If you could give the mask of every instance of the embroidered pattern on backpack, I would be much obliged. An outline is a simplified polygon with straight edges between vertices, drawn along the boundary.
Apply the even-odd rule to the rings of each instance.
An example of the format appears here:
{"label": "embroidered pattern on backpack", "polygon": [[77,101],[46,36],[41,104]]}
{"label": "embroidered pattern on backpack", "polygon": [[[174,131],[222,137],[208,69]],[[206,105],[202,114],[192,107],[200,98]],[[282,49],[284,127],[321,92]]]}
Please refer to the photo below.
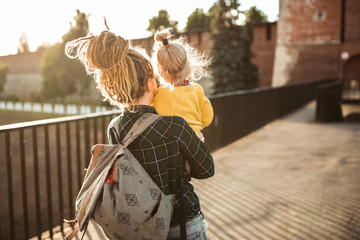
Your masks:
{"label": "embroidered pattern on backpack", "polygon": [[125,237],[121,236],[118,234],[114,232],[113,235],[116,240],[125,240]]}
{"label": "embroidered pattern on backpack", "polygon": [[122,171],[124,175],[132,175],[136,173],[136,171],[131,167],[129,167],[125,164],[120,164],[120,168]]}
{"label": "embroidered pattern on backpack", "polygon": [[165,229],[165,225],[164,220],[163,218],[158,218],[154,219],[156,220],[156,228],[159,229],[163,229],[161,230]]}
{"label": "embroidered pattern on backpack", "polygon": [[130,217],[128,213],[122,213],[118,212],[117,214],[118,222],[119,223],[127,225],[130,225]]}
{"label": "embroidered pattern on backpack", "polygon": [[159,200],[161,196],[161,191],[157,189],[154,189],[150,188],[149,190],[153,200]]}
{"label": "embroidered pattern on backpack", "polygon": [[139,206],[139,204],[137,198],[135,194],[124,194],[125,196],[125,198],[127,202],[128,206]]}

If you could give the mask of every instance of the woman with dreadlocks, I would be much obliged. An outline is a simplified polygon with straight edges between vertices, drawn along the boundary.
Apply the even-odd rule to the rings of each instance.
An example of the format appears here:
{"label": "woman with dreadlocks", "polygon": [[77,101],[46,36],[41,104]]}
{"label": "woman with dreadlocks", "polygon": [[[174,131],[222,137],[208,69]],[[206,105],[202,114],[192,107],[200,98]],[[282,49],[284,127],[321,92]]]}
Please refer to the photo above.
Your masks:
{"label": "woman with dreadlocks", "polygon": [[[151,177],[165,194],[175,194],[175,198],[170,228],[167,239],[180,239],[180,207],[179,203],[180,195],[183,196],[186,227],[186,234],[188,239],[206,239],[205,233],[207,226],[203,219],[199,199],[190,181],[191,177],[203,179],[213,176],[214,172],[214,162],[207,146],[200,140],[195,132],[183,118],[176,116],[161,116],[127,147],[138,160]],[[136,121],[145,113],[158,114],[152,105],[157,88],[157,84],[154,78],[153,68],[147,56],[138,49],[131,46],[130,41],[107,30],[97,35],[80,38],[66,44],[67,55],[73,58],[79,58],[88,72],[94,76],[98,88],[107,101],[124,110],[120,116],[119,138],[123,139]],[[185,160],[189,163],[191,170],[189,174],[185,169]],[[178,190],[178,175],[182,183]],[[73,51],[77,52],[75,56],[70,56]]]}

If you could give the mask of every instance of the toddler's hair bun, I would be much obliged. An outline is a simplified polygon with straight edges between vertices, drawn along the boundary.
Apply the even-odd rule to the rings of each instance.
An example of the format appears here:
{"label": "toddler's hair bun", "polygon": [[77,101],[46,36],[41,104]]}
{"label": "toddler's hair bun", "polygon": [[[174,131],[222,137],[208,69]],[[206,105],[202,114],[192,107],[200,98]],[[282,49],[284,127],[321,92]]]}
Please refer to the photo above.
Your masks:
{"label": "toddler's hair bun", "polygon": [[168,39],[170,36],[170,29],[165,29],[161,31],[156,33],[154,36],[154,38],[156,42],[160,42],[164,45],[168,45],[169,42]]}

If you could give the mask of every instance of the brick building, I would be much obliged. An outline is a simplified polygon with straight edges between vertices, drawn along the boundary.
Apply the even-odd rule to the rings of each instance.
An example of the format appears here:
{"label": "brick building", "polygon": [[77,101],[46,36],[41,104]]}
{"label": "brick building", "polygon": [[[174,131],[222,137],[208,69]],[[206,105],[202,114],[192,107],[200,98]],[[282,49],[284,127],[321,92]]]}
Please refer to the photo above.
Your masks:
{"label": "brick building", "polygon": [[15,96],[22,100],[28,100],[36,93],[40,91],[42,78],[41,75],[41,58],[44,50],[38,50],[40,51],[13,55],[4,56],[0,57],[0,62],[4,63],[9,67],[9,71],[7,76],[7,80],[5,85],[4,90],[6,96]]}
{"label": "brick building", "polygon": [[275,49],[276,45],[277,27],[277,22],[268,23],[270,22],[266,23],[259,24],[254,27],[253,34],[253,42],[251,46],[254,57],[252,60],[253,63],[258,66],[258,76],[260,81],[259,84],[260,87],[268,87],[272,85],[272,80],[274,61]]}
{"label": "brick building", "polygon": [[280,0],[280,13],[279,20],[277,24],[277,37],[273,78],[273,86],[277,86],[292,83],[317,80],[327,78],[338,78],[342,77],[345,81],[345,86],[349,86],[351,81],[360,81],[360,4],[359,0],[314,0],[310,1],[298,0]]}

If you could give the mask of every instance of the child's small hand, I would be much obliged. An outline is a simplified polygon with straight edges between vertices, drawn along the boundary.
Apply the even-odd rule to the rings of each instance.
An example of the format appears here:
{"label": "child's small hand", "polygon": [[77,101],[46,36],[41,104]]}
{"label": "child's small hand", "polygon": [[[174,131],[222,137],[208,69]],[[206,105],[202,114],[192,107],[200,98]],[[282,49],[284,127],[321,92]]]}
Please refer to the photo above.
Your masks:
{"label": "child's small hand", "polygon": [[205,138],[202,132],[200,130],[199,135],[200,136],[198,136],[201,141],[205,142]]}

